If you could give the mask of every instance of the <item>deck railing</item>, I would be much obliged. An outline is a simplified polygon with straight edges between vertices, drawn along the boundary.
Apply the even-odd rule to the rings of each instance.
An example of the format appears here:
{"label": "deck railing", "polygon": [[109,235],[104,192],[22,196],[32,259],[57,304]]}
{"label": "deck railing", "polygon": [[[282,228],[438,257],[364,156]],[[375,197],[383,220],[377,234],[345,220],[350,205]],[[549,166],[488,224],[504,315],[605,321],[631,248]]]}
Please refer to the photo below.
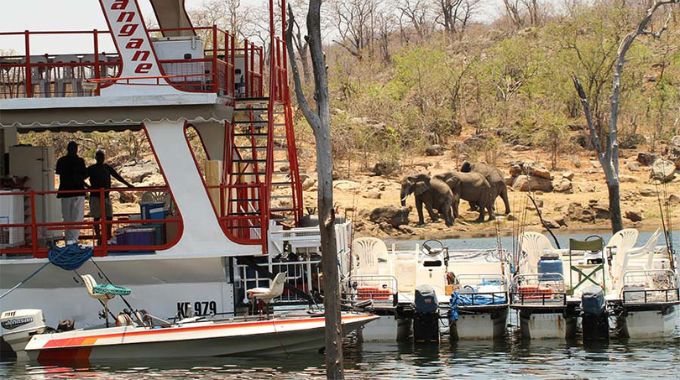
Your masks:
{"label": "deck railing", "polygon": [[[177,209],[171,201],[169,206],[158,206],[164,210],[153,217],[146,217],[140,213],[114,213],[110,221],[105,217],[95,220],[89,213],[92,201],[100,202],[99,209],[105,210],[105,192],[115,192],[124,194],[148,192],[158,194],[167,194],[169,190],[165,187],[140,187],[136,188],[123,188],[88,190],[89,194],[99,193],[98,197],[89,198],[90,202],[86,201],[85,216],[82,221],[66,222],[53,215],[46,216],[46,210],[59,206],[56,196],[84,192],[80,191],[0,191],[0,200],[4,197],[20,197],[23,206],[22,219],[1,224],[0,232],[7,230],[21,237],[18,242],[0,242],[0,255],[7,257],[29,255],[35,258],[46,258],[51,245],[64,243],[64,231],[68,229],[76,229],[80,231],[79,243],[92,246],[96,256],[105,256],[112,253],[130,253],[151,252],[169,248],[179,240],[182,232],[182,221],[180,215],[167,215],[168,211]],[[108,236],[107,228],[111,226],[114,236]],[[144,236],[131,237],[126,239],[135,232]],[[95,231],[95,226],[99,228],[99,238]]]}
{"label": "deck railing", "polygon": [[[0,32],[0,43],[5,39],[23,39],[24,53],[0,57],[0,99],[46,97],[99,96],[102,89],[114,84],[135,85],[150,85],[148,80],[140,82],[138,78],[120,78],[122,61],[118,53],[105,53],[102,48],[105,38],[111,41],[111,32],[95,30],[88,31],[44,31]],[[264,68],[263,49],[247,41],[239,48],[234,36],[228,32],[213,26],[205,27],[148,30],[151,36],[160,36],[167,32],[190,31],[197,33],[205,44],[202,57],[179,59],[158,59],[162,74],[153,85],[170,85],[181,91],[212,93],[230,97],[263,97],[263,72]],[[89,38],[92,46],[74,54],[36,54],[31,51],[36,39],[40,37]],[[242,78],[235,78],[236,59],[243,60],[245,68],[243,83],[236,83]]]}

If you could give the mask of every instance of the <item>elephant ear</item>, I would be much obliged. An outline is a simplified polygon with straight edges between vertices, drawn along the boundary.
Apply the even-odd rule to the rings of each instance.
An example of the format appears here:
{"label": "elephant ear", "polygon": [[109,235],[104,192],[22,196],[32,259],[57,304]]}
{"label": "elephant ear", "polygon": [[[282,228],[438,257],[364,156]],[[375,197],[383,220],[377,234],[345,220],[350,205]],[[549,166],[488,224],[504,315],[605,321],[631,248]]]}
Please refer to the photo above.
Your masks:
{"label": "elephant ear", "polygon": [[424,181],[419,181],[415,184],[414,189],[414,191],[416,195],[421,195],[427,191],[428,190],[428,186],[426,182]]}

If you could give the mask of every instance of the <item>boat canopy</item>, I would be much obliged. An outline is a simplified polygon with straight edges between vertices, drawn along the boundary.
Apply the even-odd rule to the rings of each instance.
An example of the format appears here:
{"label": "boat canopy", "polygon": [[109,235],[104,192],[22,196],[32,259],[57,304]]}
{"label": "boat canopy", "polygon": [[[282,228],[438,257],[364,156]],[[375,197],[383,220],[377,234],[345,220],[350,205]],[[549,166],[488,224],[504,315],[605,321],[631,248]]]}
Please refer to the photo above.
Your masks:
{"label": "boat canopy", "polygon": [[195,36],[196,34],[186,10],[185,5],[185,0],[149,0],[154,10],[159,26],[163,31],[163,35],[166,37]]}

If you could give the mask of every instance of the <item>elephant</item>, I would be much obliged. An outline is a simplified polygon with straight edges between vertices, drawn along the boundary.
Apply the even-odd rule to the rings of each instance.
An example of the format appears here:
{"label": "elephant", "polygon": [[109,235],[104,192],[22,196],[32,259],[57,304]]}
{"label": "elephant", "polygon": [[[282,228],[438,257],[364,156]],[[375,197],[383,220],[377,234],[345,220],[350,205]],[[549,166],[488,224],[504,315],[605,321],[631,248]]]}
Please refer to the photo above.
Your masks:
{"label": "elephant", "polygon": [[479,205],[479,216],[478,221],[484,221],[485,210],[489,215],[489,220],[494,219],[493,200],[494,193],[490,185],[483,175],[473,172],[469,173],[455,172],[447,172],[441,174],[435,175],[435,178],[444,181],[450,188],[453,193],[454,198],[453,203],[453,209],[454,221],[459,215],[458,210],[460,199]]}
{"label": "elephant", "polygon": [[[495,167],[484,163],[472,163],[465,161],[462,165],[460,171],[463,172],[476,172],[482,174],[490,184],[495,194],[493,197],[494,202],[499,195],[503,201],[505,208],[505,215],[510,214],[511,213],[508,196],[508,190],[502,172]],[[476,205],[470,204],[474,208]]]}
{"label": "elephant", "polygon": [[447,226],[452,226],[454,221],[453,214],[453,207],[454,195],[448,185],[442,180],[435,178],[431,178],[425,174],[419,174],[417,175],[405,177],[402,181],[401,186],[401,203],[402,207],[406,205],[406,199],[412,192],[415,195],[416,205],[420,225],[424,224],[424,218],[422,208],[424,204],[433,222],[437,221],[437,216],[434,212],[434,208],[439,211],[439,215],[444,217]]}

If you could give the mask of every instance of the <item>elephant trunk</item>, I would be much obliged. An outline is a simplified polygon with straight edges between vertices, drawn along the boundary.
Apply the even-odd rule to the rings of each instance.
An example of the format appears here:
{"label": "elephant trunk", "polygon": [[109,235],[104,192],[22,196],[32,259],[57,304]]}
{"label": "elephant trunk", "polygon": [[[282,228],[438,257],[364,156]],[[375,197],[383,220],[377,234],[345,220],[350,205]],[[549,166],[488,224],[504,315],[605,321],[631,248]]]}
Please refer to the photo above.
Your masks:
{"label": "elephant trunk", "polygon": [[402,188],[400,196],[401,204],[402,208],[406,206],[406,201],[407,197],[409,194],[408,190]]}

